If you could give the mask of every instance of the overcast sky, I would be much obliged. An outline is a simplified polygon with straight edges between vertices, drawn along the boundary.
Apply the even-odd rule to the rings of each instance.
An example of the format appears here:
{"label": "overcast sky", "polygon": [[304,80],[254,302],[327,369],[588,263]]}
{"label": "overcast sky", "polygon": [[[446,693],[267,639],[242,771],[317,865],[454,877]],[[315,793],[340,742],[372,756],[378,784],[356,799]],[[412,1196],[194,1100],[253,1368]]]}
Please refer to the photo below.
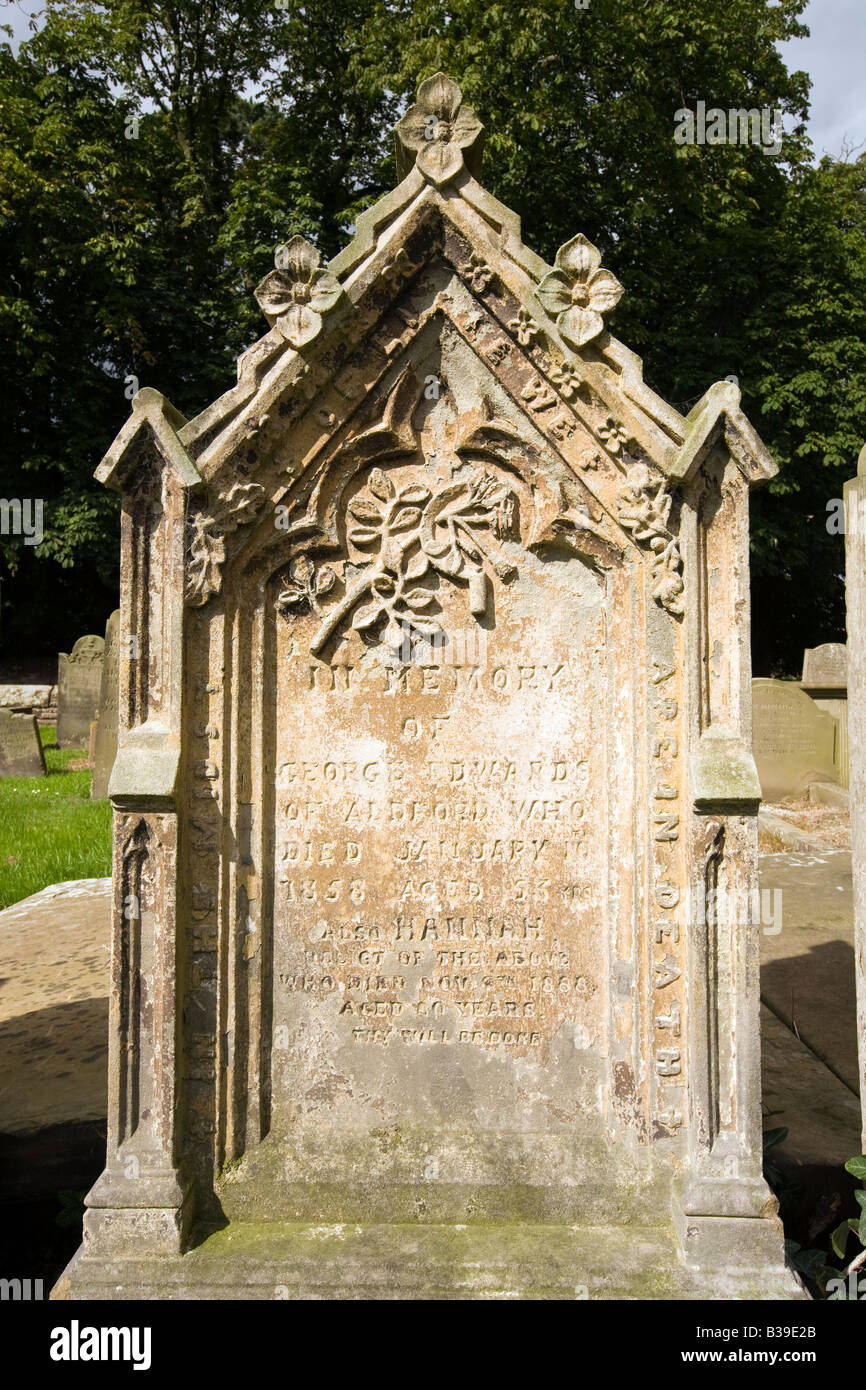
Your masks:
{"label": "overcast sky", "polygon": [[811,0],[801,19],[810,27],[810,37],[779,45],[789,70],[805,70],[812,79],[809,131],[817,158],[826,153],[839,157],[845,144],[862,147],[866,138],[866,0]]}
{"label": "overcast sky", "polygon": [[[849,147],[862,146],[866,140],[866,0],[811,0],[802,17],[811,30],[810,36],[780,46],[790,70],[804,69],[812,79],[810,134],[817,158],[826,153],[839,157],[847,141]],[[29,35],[28,18],[44,9],[38,0],[0,0],[0,23],[8,24],[13,28],[17,42]],[[707,3],[711,0],[696,0],[696,3]]]}

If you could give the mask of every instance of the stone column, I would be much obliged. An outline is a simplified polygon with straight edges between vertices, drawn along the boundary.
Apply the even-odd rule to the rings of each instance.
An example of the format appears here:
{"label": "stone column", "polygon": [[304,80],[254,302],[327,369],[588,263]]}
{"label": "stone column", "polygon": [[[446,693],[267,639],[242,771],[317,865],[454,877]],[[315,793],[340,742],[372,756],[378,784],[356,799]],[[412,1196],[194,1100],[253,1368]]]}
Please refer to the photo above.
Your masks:
{"label": "stone column", "polygon": [[114,809],[112,968],[110,1013],[108,1145],[105,1171],[86,1198],[83,1254],[172,1254],[181,1251],[191,1219],[191,1182],[181,1171],[176,1130],[180,1108],[181,1051],[177,1045],[180,977],[177,925],[178,779],[182,725],[185,526],[187,490],[198,481],[190,463],[186,477],[162,439],[180,418],[156,392],[144,391],[136,398],[132,423],[139,427],[135,447],[122,452],[100,479],[123,493],[119,670],[118,750],[108,789]]}
{"label": "stone column", "polygon": [[730,453],[718,445],[691,481],[685,562],[695,576],[698,594],[689,614],[688,702],[694,751],[690,761],[694,853],[686,925],[692,986],[690,1018],[693,1088],[690,1139],[693,1163],[679,1187],[674,1209],[684,1262],[698,1268],[722,1258],[730,1268],[781,1259],[783,1235],[775,1200],[763,1179],[761,1161],[759,982],[759,916],[752,909],[757,881],[757,815],[761,791],[752,752],[750,653],[749,649],[748,484]]}
{"label": "stone column", "polygon": [[846,521],[846,590],[848,645],[848,698],[849,762],[855,925],[855,960],[858,1013],[858,1038],[861,1104],[863,1122],[862,1145],[866,1152],[866,449],[865,445],[859,456],[857,476],[844,485]]}

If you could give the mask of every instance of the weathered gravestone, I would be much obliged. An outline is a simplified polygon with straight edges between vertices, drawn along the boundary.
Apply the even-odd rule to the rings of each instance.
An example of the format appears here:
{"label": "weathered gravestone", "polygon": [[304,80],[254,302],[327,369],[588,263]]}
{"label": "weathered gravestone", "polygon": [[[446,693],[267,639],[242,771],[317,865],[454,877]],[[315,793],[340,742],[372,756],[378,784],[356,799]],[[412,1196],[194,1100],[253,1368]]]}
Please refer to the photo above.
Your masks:
{"label": "weathered gravestone", "polygon": [[865,445],[859,456],[857,476],[844,485],[846,529],[846,593],[848,648],[848,713],[851,738],[849,754],[850,775],[852,856],[854,890],[854,933],[858,1023],[858,1039],[863,1152],[866,1152],[866,449]]}
{"label": "weathered gravestone", "polygon": [[331,1296],[574,1296],[581,1286],[612,1296],[795,1296],[774,1203],[761,1175],[757,937],[742,904],[754,881],[759,788],[750,749],[747,495],[775,469],[728,383],[714,385],[686,420],[643,384],[640,361],[606,331],[604,317],[622,290],[581,235],[548,266],[521,242],[518,219],[476,183],[482,127],[444,76],[425,83],[396,132],[402,184],[358,220],[356,238],[328,267],[297,237],[256,292],[272,329],[240,359],[238,385],[189,423],[155,391],[145,390],[96,476],[123,494],[122,630],[119,750],[109,790],[116,809],[110,1123],[107,1169],[87,1198],[84,1246],[58,1286],[58,1296]]}
{"label": "weathered gravestone", "polygon": [[844,643],[826,643],[818,647],[805,650],[801,685],[816,694],[822,690],[828,692],[828,698],[843,698],[847,687],[847,650]]}
{"label": "weathered gravestone", "polygon": [[818,647],[804,650],[803,672],[801,686],[820,708],[833,716],[838,722],[834,759],[834,763],[840,784],[847,789],[849,778],[847,684],[847,650],[844,643],[827,643]]}
{"label": "weathered gravestone", "polygon": [[5,708],[0,708],[0,777],[28,777],[45,775],[46,769],[45,760],[36,717],[28,713],[17,713]]}
{"label": "weathered gravestone", "polygon": [[60,748],[84,748],[88,746],[90,726],[97,714],[99,698],[104,639],[95,635],[86,635],[76,641],[70,654],[60,653],[58,659],[58,712],[55,741]]}
{"label": "weathered gravestone", "polygon": [[118,653],[120,610],[115,610],[110,616],[106,625],[104,655],[102,666],[98,720],[94,743],[94,750],[91,783],[91,798],[98,799],[107,797],[110,776],[116,754],[118,733],[119,673]]}
{"label": "weathered gravestone", "polygon": [[793,681],[759,678],[752,681],[753,723],[752,744],[764,799],[771,800],[804,793],[811,782],[838,781],[838,769],[835,761],[839,725],[835,718],[822,709]]}

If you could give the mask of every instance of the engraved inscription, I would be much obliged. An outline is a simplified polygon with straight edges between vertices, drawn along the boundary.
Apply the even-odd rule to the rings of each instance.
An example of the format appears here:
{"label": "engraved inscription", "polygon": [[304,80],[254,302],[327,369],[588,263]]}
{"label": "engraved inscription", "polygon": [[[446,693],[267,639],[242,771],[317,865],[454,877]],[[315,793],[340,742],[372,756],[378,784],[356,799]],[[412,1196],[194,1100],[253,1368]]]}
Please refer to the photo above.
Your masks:
{"label": "engraved inscription", "polygon": [[[580,656],[584,643],[604,641],[600,594],[587,570],[576,564],[554,611],[540,649],[529,641],[534,628],[524,620],[546,574],[542,562],[529,554],[499,601],[483,660],[439,662],[422,653],[417,663],[390,662],[351,627],[329,666],[315,659],[316,615],[304,613],[291,628],[301,660],[276,659],[281,689],[278,708],[291,712],[277,727],[274,773],[274,1025],[288,1031],[276,1065],[303,1071],[306,1059],[292,1047],[314,1023],[349,1049],[462,1048],[548,1064],[553,1050],[604,1049],[607,933],[603,863],[606,814],[604,699]],[[443,586],[437,592],[446,636],[466,620],[459,590]],[[287,627],[277,623],[278,643],[287,641]]]}

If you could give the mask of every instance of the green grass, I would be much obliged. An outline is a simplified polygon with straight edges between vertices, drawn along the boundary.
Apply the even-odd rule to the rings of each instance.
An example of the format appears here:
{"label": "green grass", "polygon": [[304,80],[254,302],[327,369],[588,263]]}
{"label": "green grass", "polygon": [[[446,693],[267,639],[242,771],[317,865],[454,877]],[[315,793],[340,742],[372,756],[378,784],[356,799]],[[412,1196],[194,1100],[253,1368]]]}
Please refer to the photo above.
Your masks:
{"label": "green grass", "polygon": [[53,725],[40,728],[48,772],[44,778],[0,778],[0,908],[6,907],[53,883],[73,879],[108,876],[111,872],[111,806],[107,800],[90,801],[90,770],[68,771],[69,763],[86,757],[86,750],[59,750],[52,746],[56,737]]}

